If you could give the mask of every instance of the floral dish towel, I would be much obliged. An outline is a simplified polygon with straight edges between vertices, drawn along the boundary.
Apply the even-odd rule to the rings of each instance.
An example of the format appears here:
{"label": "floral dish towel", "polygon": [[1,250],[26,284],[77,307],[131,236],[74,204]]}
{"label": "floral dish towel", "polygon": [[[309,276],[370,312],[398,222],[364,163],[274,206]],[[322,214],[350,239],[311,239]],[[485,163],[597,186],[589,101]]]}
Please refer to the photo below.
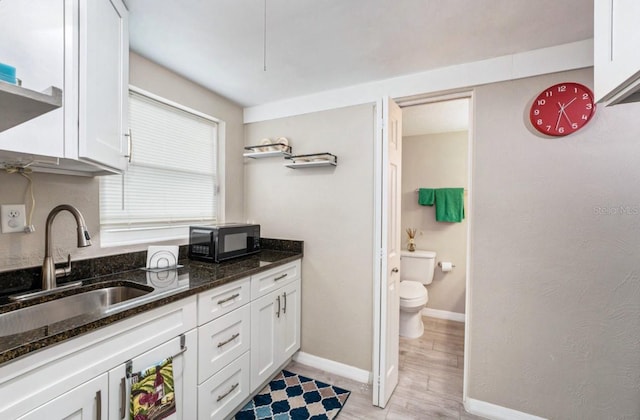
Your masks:
{"label": "floral dish towel", "polygon": [[172,358],[167,358],[159,364],[146,369],[131,376],[131,404],[130,408],[132,420],[157,420],[166,419],[176,412],[175,396],[174,391],[173,369]]}

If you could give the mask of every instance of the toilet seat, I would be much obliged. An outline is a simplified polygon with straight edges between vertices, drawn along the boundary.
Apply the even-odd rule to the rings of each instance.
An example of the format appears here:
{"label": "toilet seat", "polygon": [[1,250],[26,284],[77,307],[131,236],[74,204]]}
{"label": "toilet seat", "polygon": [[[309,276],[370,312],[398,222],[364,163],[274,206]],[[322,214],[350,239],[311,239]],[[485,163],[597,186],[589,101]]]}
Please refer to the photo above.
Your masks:
{"label": "toilet seat", "polygon": [[427,290],[422,283],[416,281],[404,280],[400,282],[399,291],[400,305],[406,307],[411,307],[425,305],[428,300],[428,294]]}

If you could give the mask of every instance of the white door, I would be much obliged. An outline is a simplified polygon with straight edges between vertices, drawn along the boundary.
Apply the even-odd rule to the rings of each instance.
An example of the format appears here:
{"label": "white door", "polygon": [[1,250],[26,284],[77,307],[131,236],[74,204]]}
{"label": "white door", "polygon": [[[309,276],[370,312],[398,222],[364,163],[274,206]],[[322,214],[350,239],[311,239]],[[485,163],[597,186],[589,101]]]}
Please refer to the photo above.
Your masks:
{"label": "white door", "polygon": [[82,420],[103,419],[107,419],[108,381],[106,373],[77,387],[19,418],[19,420],[40,420],[44,419],[57,420]]}
{"label": "white door", "polygon": [[376,240],[381,248],[376,254],[379,261],[379,271],[376,275],[376,300],[374,340],[374,387],[373,404],[382,407],[386,405],[398,382],[399,348],[399,316],[400,250],[401,244],[400,221],[402,137],[402,110],[391,98],[384,98],[378,105],[379,124],[381,131],[378,138],[377,174],[382,178],[376,200],[376,205],[380,207],[376,213],[380,227],[376,233]]}
{"label": "white door", "polygon": [[282,309],[282,352],[284,360],[290,357],[300,348],[300,329],[301,312],[300,303],[301,299],[300,294],[300,280],[296,280],[295,282],[289,285],[285,286],[281,289]]}
{"label": "white door", "polygon": [[80,25],[81,39],[86,42],[80,44],[79,130],[78,157],[99,163],[115,169],[123,170],[126,166],[125,152],[126,148],[125,126],[128,100],[128,13],[121,0],[81,0],[80,5]]}
{"label": "white door", "polygon": [[251,302],[251,386],[253,390],[263,383],[279,365],[279,360],[280,356],[277,352],[277,343],[276,339],[279,327],[279,318],[282,307],[281,297],[278,289],[269,294]]}
{"label": "white door", "polygon": [[[136,357],[131,360],[131,371],[135,373],[145,370],[172,356],[174,397],[176,404],[176,412],[166,418],[172,420],[189,420],[195,418],[196,413],[197,367],[197,332],[193,330],[185,334],[184,351],[181,345],[181,338],[177,337],[146,352]],[[114,420],[124,420],[130,418],[131,385],[126,376],[126,363],[109,371],[109,395],[108,416],[102,417]]]}

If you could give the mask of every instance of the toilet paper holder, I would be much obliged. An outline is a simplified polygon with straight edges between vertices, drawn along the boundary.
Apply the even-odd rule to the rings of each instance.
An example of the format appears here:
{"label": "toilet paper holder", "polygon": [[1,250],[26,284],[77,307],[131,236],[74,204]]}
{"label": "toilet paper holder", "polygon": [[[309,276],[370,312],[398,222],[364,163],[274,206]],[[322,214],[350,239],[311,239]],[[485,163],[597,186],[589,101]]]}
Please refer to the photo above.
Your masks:
{"label": "toilet paper holder", "polygon": [[[442,265],[442,262],[441,261],[437,263],[438,267],[440,267],[441,269]],[[457,266],[454,264],[452,264],[451,267],[454,268]]]}

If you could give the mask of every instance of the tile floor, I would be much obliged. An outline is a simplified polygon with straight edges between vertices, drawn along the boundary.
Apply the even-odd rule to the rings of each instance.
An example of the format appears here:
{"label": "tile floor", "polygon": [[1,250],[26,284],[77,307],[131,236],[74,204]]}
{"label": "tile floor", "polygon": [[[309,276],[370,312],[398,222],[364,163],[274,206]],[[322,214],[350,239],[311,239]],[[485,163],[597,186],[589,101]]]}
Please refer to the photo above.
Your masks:
{"label": "tile floor", "polygon": [[425,331],[423,336],[417,339],[400,338],[400,360],[399,383],[385,409],[372,406],[371,385],[361,383],[294,362],[287,366],[288,370],[350,390],[352,393],[338,417],[339,420],[369,419],[408,420],[444,419],[469,420],[482,418],[466,413],[462,404],[464,337],[464,323],[424,317]]}

